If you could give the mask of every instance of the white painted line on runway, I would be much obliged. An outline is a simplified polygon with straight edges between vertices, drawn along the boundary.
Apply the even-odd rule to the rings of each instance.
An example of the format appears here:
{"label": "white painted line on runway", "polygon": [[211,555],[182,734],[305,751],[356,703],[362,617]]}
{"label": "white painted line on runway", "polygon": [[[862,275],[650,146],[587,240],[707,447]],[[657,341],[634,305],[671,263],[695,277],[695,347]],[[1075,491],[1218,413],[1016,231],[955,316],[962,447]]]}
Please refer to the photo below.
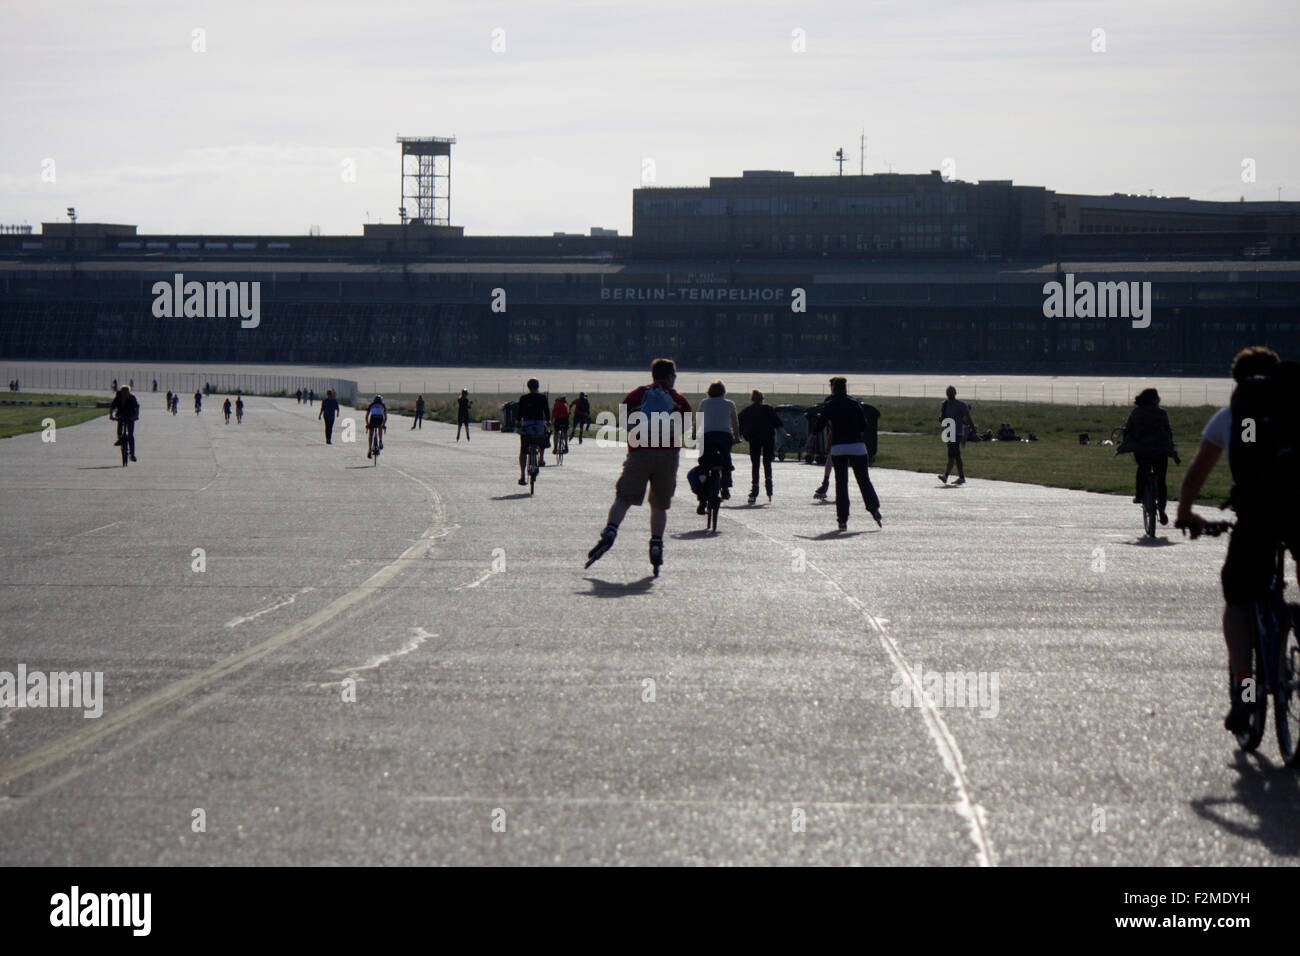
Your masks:
{"label": "white painted line on runway", "polygon": [[[872,614],[860,601],[813,561],[807,559],[806,567],[820,575],[837,590],[870,624],[898,672],[909,685],[914,700],[919,700],[927,728],[943,763],[954,783],[958,798],[953,808],[967,822],[969,835],[976,848],[976,861],[979,866],[996,866],[996,856],[987,832],[987,823],[984,808],[973,800],[961,750],[938,709],[917,682],[911,667],[893,639],[885,629],[883,620]],[[762,531],[735,519],[741,526],[787,550],[794,546],[783,543]]]}
{"label": "white painted line on runway", "polygon": [[[376,669],[394,659],[411,653],[420,647],[427,639],[438,637],[438,634],[427,631],[421,627],[414,627],[415,636],[404,644],[397,650],[391,653],[378,655],[369,659],[366,663],[350,667],[334,668],[330,669],[329,673],[340,674],[358,680],[358,674],[363,671]],[[334,681],[316,685],[322,689],[340,685],[342,681]]]}
{"label": "white painted line on runway", "polygon": [[422,486],[430,494],[433,523],[424,535],[394,560],[356,587],[297,624],[256,645],[150,694],[119,710],[95,720],[92,725],[0,765],[0,785],[5,785],[71,756],[100,740],[136,724],[163,708],[238,672],[264,657],[301,639],[371,596],[398,575],[417,563],[432,545],[431,540],[444,534],[446,511],[441,495],[432,486],[398,468],[389,468]]}
{"label": "white painted line on runway", "polygon": [[493,572],[490,570],[483,573],[479,578],[472,582],[461,586],[457,586],[454,590],[458,591],[476,588],[479,586],[492,576]]}
{"label": "white painted line on runway", "polygon": [[228,628],[233,628],[248,622],[280,608],[293,604],[298,596],[316,590],[310,586],[302,589],[294,594],[288,595],[286,599],[277,602],[268,607],[246,616],[238,617],[224,624]]}
{"label": "white painted line on runway", "polygon": [[119,520],[106,525],[95,528],[82,533],[78,536],[83,536],[95,533],[116,526],[122,522]]}

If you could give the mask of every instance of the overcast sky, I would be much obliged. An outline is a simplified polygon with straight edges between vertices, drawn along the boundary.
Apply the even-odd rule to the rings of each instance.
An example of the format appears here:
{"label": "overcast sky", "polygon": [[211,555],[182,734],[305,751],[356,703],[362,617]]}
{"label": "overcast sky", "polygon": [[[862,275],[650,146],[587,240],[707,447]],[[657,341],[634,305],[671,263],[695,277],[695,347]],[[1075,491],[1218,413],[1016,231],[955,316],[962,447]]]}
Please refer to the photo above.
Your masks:
{"label": "overcast sky", "polygon": [[[358,233],[365,221],[397,221],[400,135],[453,135],[451,219],[471,234],[545,234],[603,226],[631,232],[631,195],[649,158],[658,185],[699,185],[752,168],[833,175],[836,147],[847,151],[846,173],[859,170],[858,136],[866,128],[866,171],[924,172],[952,159],[961,180],[1005,179],[1072,192],[1136,192],[1223,199],[1300,199],[1300,8],[1296,0],[1122,0],[1118,2],[861,0],[845,2],[559,2],[547,0],[445,4],[416,0],[84,2],[0,0],[0,223],[40,223],[75,205],[81,220],[136,223],[146,232],[261,233]],[[1242,162],[1254,159],[1257,182],[1242,183]],[[356,182],[344,181],[345,159],[352,160]]]}

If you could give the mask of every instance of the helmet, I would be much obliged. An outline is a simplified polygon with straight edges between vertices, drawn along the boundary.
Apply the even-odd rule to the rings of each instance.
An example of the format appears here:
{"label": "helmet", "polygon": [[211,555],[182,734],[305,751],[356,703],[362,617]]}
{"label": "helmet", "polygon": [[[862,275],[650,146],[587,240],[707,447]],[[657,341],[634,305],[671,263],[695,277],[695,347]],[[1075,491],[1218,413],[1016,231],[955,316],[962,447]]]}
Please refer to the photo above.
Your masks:
{"label": "helmet", "polygon": [[383,404],[383,399],[381,395],[375,395],[371,403],[376,403]]}

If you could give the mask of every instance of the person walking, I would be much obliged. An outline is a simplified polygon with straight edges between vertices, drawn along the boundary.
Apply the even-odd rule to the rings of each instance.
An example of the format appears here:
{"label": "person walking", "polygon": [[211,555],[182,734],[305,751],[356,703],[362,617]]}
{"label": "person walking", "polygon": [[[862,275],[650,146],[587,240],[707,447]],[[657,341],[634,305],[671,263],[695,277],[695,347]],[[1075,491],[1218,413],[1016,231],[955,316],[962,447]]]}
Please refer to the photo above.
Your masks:
{"label": "person walking", "polygon": [[456,440],[459,441],[462,425],[464,428],[466,441],[470,441],[470,408],[473,403],[468,396],[468,390],[463,388],[457,401],[457,427]]}
{"label": "person walking", "polygon": [[244,403],[241,395],[236,398],[235,407],[237,424],[242,424],[242,420],[244,412]]}
{"label": "person walking", "polygon": [[298,404],[302,404],[302,390],[298,389],[295,393],[296,399]]}
{"label": "person walking", "polygon": [[232,410],[232,402],[228,396],[223,403],[222,408],[224,415],[225,424],[229,426]]}
{"label": "person walking", "polygon": [[422,394],[417,397],[415,408],[415,415],[411,430],[415,430],[418,426],[422,431],[422,425],[425,409],[425,402]]}
{"label": "person walking", "polygon": [[748,443],[751,462],[751,488],[748,501],[751,505],[755,503],[759,493],[759,479],[760,459],[763,467],[766,493],[770,503],[773,495],[772,464],[775,453],[775,437],[778,430],[789,440],[791,436],[773,407],[763,403],[763,393],[756,389],[751,392],[751,404],[738,414],[739,433]]}
{"label": "person walking", "polygon": [[202,394],[200,391],[196,390],[194,398],[195,412],[196,415],[201,413],[202,403]]}
{"label": "person walking", "polygon": [[318,420],[324,420],[325,438],[327,444],[332,444],[332,435],[335,419],[339,413],[340,408],[334,389],[328,389],[318,413]]}
{"label": "person walking", "polygon": [[880,503],[869,476],[869,451],[867,440],[871,424],[862,404],[848,395],[846,378],[840,376],[830,378],[831,395],[819,411],[813,425],[819,429],[829,424],[833,443],[829,450],[835,476],[837,518],[839,530],[846,530],[850,507],[848,488],[848,471],[852,469],[867,510],[878,525],[882,527]]}
{"label": "person walking", "polygon": [[[631,506],[644,504],[648,484],[650,507],[650,559],[656,574],[663,561],[663,537],[674,491],[686,419],[692,414],[689,402],[675,390],[676,366],[672,359],[660,358],[651,365],[652,383],[633,390],[624,399],[629,421],[628,450],[615,490],[615,499],[608,513],[607,523],[596,545],[589,552],[585,567],[590,567],[614,545],[620,524]],[[668,435],[664,436],[662,426],[636,428],[632,421],[633,414],[654,420],[654,416],[667,414],[680,416],[676,421],[670,420]]]}
{"label": "person walking", "polygon": [[939,480],[946,485],[949,477],[955,467],[959,479],[953,484],[960,485],[965,483],[964,467],[961,454],[968,432],[976,430],[967,404],[956,399],[956,388],[950,385],[946,390],[947,399],[942,403],[940,419],[942,437],[947,445],[948,459],[944,474],[938,476]]}

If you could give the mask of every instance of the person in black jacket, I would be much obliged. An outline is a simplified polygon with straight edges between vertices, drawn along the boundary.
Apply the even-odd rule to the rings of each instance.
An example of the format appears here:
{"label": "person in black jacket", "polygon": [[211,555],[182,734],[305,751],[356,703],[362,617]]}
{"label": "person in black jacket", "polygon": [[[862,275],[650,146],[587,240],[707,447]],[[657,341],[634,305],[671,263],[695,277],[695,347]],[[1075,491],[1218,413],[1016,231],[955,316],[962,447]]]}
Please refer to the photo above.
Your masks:
{"label": "person in black jacket", "polygon": [[461,428],[464,427],[466,442],[470,441],[470,408],[473,403],[468,396],[468,390],[463,388],[457,401],[457,427],[456,440],[460,441]]}
{"label": "person in black jacket", "polygon": [[869,448],[867,442],[869,432],[875,431],[862,404],[848,395],[846,378],[838,376],[830,379],[831,396],[820,409],[813,425],[816,430],[830,424],[832,444],[829,449],[836,480],[836,507],[839,530],[846,530],[849,512],[848,471],[852,468],[866,507],[878,526],[882,526],[880,503],[869,477]]}
{"label": "person in black jacket", "polygon": [[1157,481],[1157,507],[1161,524],[1167,524],[1167,470],[1169,457],[1179,461],[1168,416],[1159,406],[1160,399],[1156,388],[1145,388],[1134,398],[1135,407],[1124,424],[1121,443],[1116,450],[1116,455],[1132,452],[1137,465],[1134,503],[1141,503],[1147,472],[1153,471]]}
{"label": "person in black jacket", "polygon": [[751,461],[752,479],[749,503],[754,505],[759,492],[759,467],[761,458],[764,473],[766,493],[770,503],[773,495],[772,464],[775,451],[775,436],[778,430],[789,440],[791,436],[773,407],[763,403],[763,393],[754,389],[751,393],[751,405],[740,412],[738,418],[741,435],[748,442]]}
{"label": "person in black jacket", "polygon": [[109,407],[109,417],[117,421],[118,438],[114,446],[126,446],[130,461],[136,461],[135,448],[134,425],[139,416],[140,408],[138,401],[127,386],[121,386]]}

